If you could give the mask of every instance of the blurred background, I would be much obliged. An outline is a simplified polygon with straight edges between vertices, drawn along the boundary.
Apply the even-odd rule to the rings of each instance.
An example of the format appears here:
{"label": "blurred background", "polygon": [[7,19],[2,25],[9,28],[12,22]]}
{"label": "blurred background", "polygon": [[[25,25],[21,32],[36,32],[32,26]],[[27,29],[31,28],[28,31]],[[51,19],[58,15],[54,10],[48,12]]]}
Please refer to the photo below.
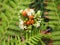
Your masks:
{"label": "blurred background", "polygon": [[[60,0],[0,0],[0,45],[60,45]],[[23,9],[23,10],[27,8],[34,9],[34,10],[36,14],[39,9],[41,12],[41,16],[40,14],[41,18],[39,18],[43,20],[42,21],[39,28],[32,27],[32,29],[30,30],[23,30],[19,28],[19,21],[18,14],[21,9]]]}

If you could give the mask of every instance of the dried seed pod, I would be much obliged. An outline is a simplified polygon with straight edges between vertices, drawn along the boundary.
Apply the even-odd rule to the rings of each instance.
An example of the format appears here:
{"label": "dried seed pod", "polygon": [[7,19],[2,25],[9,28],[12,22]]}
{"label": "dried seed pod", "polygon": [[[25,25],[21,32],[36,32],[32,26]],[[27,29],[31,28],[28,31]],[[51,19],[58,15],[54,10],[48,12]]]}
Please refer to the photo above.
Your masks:
{"label": "dried seed pod", "polygon": [[26,17],[27,15],[26,11],[22,11],[22,15]]}

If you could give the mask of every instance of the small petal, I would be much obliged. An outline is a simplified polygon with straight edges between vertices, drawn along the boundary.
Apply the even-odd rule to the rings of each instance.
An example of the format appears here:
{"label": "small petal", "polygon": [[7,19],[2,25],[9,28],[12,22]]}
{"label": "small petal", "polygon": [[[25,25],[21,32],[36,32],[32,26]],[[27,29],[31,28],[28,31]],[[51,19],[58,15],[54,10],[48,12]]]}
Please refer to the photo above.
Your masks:
{"label": "small petal", "polygon": [[21,13],[22,13],[23,10],[18,11]]}
{"label": "small petal", "polygon": [[27,15],[30,16],[32,15],[31,12],[28,12]]}

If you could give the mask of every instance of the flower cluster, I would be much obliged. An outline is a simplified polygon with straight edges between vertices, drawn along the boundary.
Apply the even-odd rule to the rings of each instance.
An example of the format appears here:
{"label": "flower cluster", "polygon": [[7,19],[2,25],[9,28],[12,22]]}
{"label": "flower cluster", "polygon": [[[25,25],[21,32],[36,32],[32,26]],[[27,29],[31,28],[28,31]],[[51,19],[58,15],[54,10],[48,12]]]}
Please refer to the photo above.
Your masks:
{"label": "flower cluster", "polygon": [[20,10],[19,15],[19,25],[20,29],[27,29],[27,28],[32,26],[30,25],[36,26],[34,27],[39,27],[40,26],[41,18],[41,11],[40,10],[36,12],[38,13],[35,13],[34,9],[32,9],[28,8],[24,10]]}

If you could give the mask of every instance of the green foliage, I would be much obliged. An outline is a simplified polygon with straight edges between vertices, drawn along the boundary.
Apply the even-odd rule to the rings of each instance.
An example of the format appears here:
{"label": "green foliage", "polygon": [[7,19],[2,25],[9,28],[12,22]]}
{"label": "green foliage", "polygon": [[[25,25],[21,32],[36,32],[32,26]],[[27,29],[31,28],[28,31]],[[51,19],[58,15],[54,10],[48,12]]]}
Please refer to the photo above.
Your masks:
{"label": "green foliage", "polygon": [[[43,6],[43,1],[45,0],[37,0],[39,1],[35,0],[0,0],[0,45],[11,45],[9,44],[14,45],[14,44],[17,45],[27,45],[27,43],[30,45],[37,45],[39,41],[41,45],[45,45],[45,43],[40,39],[43,37],[44,37],[48,38],[46,37],[51,38],[54,40],[53,45],[60,45],[59,41],[60,42],[59,38],[60,40],[60,35],[59,37],[60,33],[60,22],[59,24],[60,20],[60,15],[59,17],[60,14],[58,9],[57,11],[57,5],[59,5],[60,3],[59,4],[60,0],[56,1],[58,0],[50,0],[47,7],[46,8],[46,9],[50,9],[51,10],[48,15],[51,20],[52,21],[48,22],[48,25],[52,27],[53,29],[51,35],[43,35],[37,32],[40,32],[42,30],[46,30],[46,27],[47,25],[44,26],[44,24],[47,24],[43,21],[43,17],[42,20],[42,21],[41,25],[40,30],[36,29],[36,28],[33,30],[27,30],[25,31],[20,29],[18,25],[19,25],[19,21],[18,14],[19,10],[23,9],[28,8],[31,3],[33,2],[35,3],[31,6],[35,8],[35,11],[40,10],[43,12],[44,12],[43,8],[42,4]],[[25,36],[25,39],[27,39],[23,42],[22,43],[20,38],[21,36]]]}

